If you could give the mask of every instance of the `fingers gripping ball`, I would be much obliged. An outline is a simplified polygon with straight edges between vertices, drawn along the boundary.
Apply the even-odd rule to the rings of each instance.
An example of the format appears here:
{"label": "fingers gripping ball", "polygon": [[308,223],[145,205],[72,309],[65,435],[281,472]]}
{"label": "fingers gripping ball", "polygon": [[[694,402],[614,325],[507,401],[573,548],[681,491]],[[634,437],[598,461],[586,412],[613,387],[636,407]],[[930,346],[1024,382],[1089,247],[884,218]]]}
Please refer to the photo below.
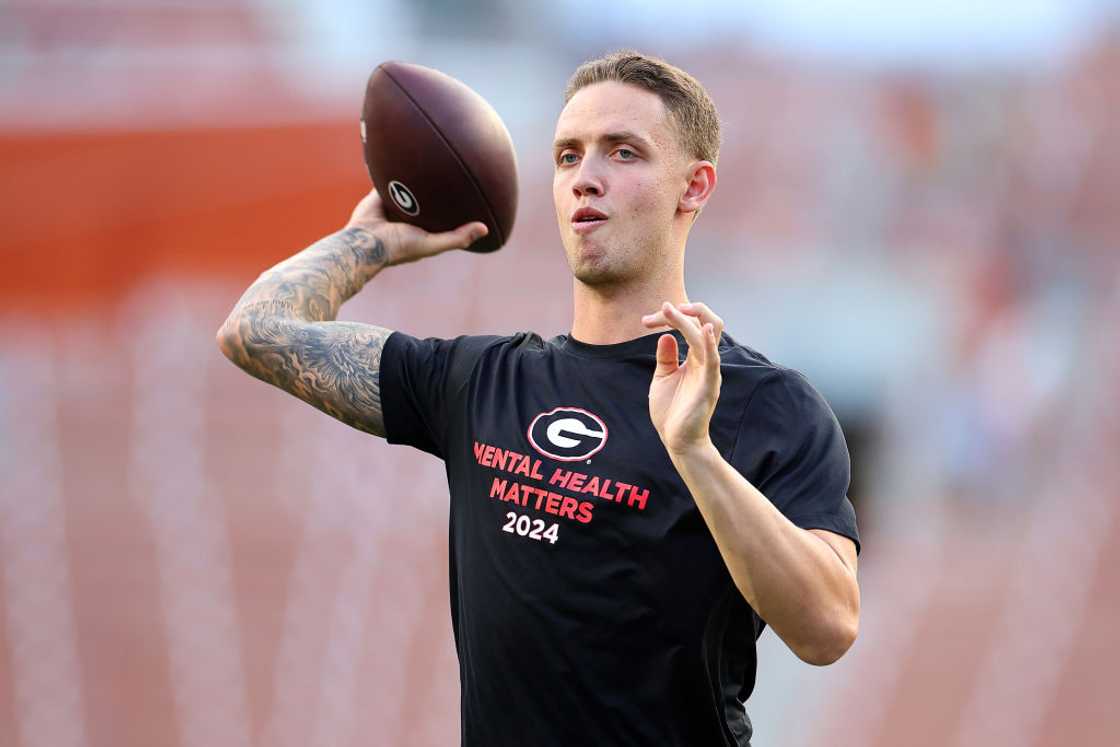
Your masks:
{"label": "fingers gripping ball", "polygon": [[486,100],[463,83],[439,71],[422,66],[400,62],[384,62],[373,71],[367,83],[361,122],[364,157],[369,175],[383,201],[388,219],[411,223],[431,232],[449,231],[475,220],[487,224],[489,235],[469,247],[472,252],[494,252],[507,242],[514,223],[518,194],[517,166],[511,138],[502,120]]}

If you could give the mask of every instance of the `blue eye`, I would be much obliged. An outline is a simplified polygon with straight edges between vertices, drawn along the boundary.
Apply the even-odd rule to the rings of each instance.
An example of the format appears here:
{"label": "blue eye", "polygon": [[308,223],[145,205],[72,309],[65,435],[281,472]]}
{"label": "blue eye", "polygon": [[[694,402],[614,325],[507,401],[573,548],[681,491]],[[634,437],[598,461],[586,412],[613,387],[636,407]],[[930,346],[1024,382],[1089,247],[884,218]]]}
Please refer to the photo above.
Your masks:
{"label": "blue eye", "polygon": [[574,160],[564,160],[570,157],[575,160],[577,154],[571,153],[562,153],[558,160],[560,164],[571,164],[575,162]]}
{"label": "blue eye", "polygon": [[636,153],[628,148],[621,148],[616,151],[620,156],[624,153],[629,154],[630,157],[622,159],[625,160],[632,160],[633,157],[636,157]]}

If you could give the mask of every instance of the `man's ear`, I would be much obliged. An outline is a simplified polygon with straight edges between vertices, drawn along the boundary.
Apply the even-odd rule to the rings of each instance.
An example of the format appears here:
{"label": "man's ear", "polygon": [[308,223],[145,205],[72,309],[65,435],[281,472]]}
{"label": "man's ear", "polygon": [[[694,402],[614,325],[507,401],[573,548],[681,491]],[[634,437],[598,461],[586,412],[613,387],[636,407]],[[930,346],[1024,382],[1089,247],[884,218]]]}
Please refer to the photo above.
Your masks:
{"label": "man's ear", "polygon": [[709,161],[703,160],[691,163],[687,172],[688,180],[687,186],[678,203],[678,211],[689,213],[695,213],[702,209],[714,191],[717,181],[717,177],[715,165]]}

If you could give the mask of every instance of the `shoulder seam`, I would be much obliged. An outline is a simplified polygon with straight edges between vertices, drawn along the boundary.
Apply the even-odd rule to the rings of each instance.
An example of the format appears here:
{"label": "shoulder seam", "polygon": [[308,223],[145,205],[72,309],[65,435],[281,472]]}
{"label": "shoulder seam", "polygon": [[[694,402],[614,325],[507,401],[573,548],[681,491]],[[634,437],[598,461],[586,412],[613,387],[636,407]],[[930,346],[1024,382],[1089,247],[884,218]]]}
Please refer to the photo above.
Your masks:
{"label": "shoulder seam", "polygon": [[[466,374],[464,385],[468,384],[473,378],[476,369],[485,354],[493,347],[501,344],[504,342],[512,342],[516,335],[509,335],[495,336],[482,347],[471,368]],[[462,390],[457,388],[456,393]]]}
{"label": "shoulder seam", "polygon": [[769,380],[780,376],[784,369],[780,367],[775,366],[773,370],[757,382],[748,397],[736,429],[735,438],[728,459],[730,462],[734,459],[737,449],[747,414],[759,389]]}
{"label": "shoulder seam", "polygon": [[[513,343],[519,335],[523,334],[528,335],[533,334],[530,332],[520,332],[510,335],[494,335],[492,339],[484,345],[464,378],[462,385],[455,390],[456,396],[460,395],[466,390],[469,395],[469,386],[473,383],[474,375],[484,356],[489,350],[496,346],[506,343]],[[521,345],[512,345],[512,349],[518,349]]]}

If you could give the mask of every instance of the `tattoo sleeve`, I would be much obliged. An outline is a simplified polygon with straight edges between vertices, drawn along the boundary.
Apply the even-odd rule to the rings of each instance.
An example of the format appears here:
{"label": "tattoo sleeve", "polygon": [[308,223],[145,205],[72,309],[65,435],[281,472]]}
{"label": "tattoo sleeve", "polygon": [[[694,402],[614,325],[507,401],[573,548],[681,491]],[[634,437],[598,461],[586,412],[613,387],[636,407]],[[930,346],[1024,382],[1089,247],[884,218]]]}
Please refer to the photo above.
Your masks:
{"label": "tattoo sleeve", "polygon": [[386,252],[382,240],[363,228],[350,228],[330,235],[264,273],[244,294],[219,331],[218,340],[224,354],[247,373],[287,391],[348,425],[378,436],[385,436],[380,393],[380,363],[383,346],[392,330],[373,325],[335,321],[339,308],[386,264]]}

